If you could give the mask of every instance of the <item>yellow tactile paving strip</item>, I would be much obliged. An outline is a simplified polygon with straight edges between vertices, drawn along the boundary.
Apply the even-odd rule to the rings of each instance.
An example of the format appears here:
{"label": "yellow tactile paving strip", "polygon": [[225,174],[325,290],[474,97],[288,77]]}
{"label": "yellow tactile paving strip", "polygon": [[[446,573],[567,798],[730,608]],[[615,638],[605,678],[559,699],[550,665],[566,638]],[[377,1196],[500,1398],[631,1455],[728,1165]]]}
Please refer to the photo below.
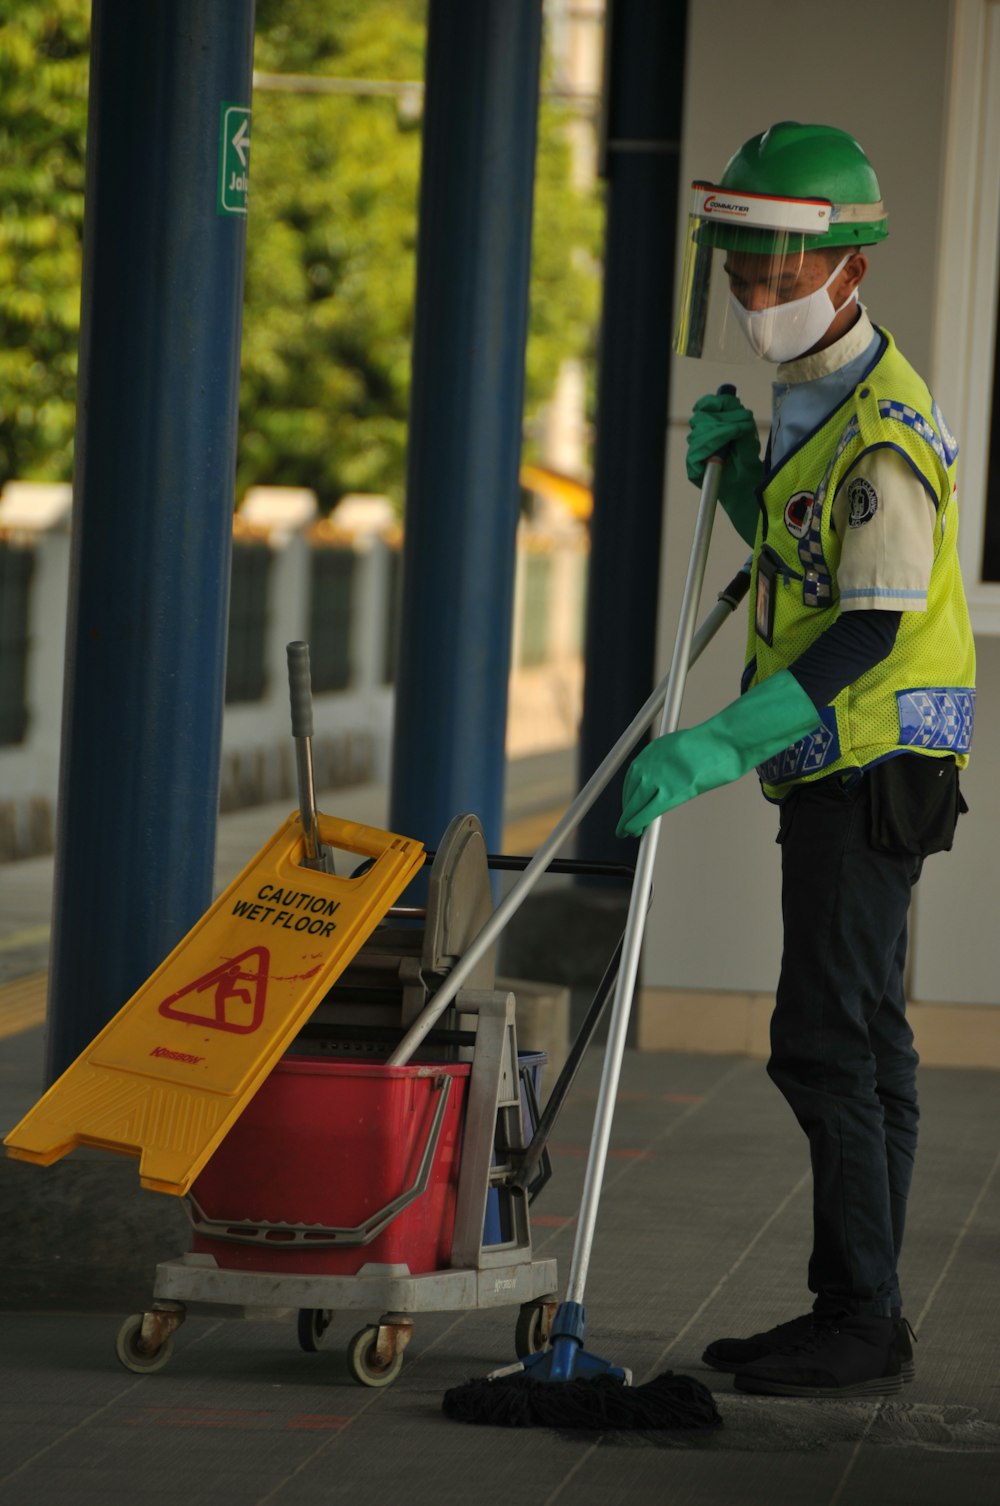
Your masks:
{"label": "yellow tactile paving strip", "polygon": [[0,1039],[5,1039],[42,1024],[45,1018],[48,977],[47,971],[41,971],[0,986]]}
{"label": "yellow tactile paving strip", "polygon": [[[503,852],[512,855],[531,856],[542,845],[564,813],[564,808],[560,807],[519,818],[507,824],[504,830]],[[567,856],[563,852],[560,856]]]}
{"label": "yellow tactile paving strip", "polygon": [[12,933],[0,938],[0,953],[25,948],[43,943],[49,939],[50,929],[48,923],[31,927]]}

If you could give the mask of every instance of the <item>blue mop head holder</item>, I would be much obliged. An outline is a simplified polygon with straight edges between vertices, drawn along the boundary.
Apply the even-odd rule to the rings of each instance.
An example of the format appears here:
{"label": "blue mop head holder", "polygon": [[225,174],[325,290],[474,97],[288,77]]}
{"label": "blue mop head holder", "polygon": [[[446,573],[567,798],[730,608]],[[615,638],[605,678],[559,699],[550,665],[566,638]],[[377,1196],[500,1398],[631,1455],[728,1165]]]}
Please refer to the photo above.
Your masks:
{"label": "blue mop head holder", "polygon": [[590,1353],[583,1348],[586,1321],[584,1307],[579,1303],[568,1301],[560,1304],[554,1318],[547,1348],[523,1361],[524,1373],[533,1380],[558,1383],[600,1375],[606,1375],[627,1385],[631,1383],[631,1372]]}

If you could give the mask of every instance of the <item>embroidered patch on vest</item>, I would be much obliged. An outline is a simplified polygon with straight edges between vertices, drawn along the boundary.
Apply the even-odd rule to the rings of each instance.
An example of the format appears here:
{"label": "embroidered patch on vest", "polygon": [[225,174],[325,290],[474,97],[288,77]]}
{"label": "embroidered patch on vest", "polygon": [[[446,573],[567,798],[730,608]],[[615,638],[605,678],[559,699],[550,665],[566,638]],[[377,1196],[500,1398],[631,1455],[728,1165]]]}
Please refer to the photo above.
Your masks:
{"label": "embroidered patch on vest", "polygon": [[807,491],[798,491],[785,504],[784,519],[786,529],[792,537],[798,540],[802,539],[809,530],[814,494]]}
{"label": "embroidered patch on vest", "polygon": [[848,484],[847,495],[850,528],[858,528],[871,520],[876,514],[878,507],[878,495],[874,486],[865,477],[856,477]]}

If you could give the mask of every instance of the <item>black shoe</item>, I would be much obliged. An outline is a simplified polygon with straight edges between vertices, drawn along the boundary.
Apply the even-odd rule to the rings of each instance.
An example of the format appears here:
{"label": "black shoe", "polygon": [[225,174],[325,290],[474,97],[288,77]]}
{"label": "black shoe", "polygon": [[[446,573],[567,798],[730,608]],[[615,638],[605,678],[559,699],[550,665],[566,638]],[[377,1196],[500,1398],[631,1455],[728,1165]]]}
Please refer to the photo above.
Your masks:
{"label": "black shoe", "polygon": [[[811,1312],[744,1339],[726,1338],[713,1341],[702,1354],[702,1361],[717,1370],[735,1373],[744,1367],[768,1356],[811,1328],[816,1320],[816,1312]],[[900,1371],[904,1385],[911,1383],[915,1377],[913,1343],[916,1339],[913,1329],[897,1307],[892,1314],[895,1325],[894,1341],[900,1361]]]}
{"label": "black shoe", "polygon": [[902,1321],[876,1315],[847,1313],[834,1317],[816,1316],[810,1328],[775,1352],[736,1371],[735,1386],[737,1390],[759,1394],[813,1397],[848,1397],[896,1394],[904,1385],[898,1336]]}
{"label": "black shoe", "polygon": [[910,1324],[901,1314],[899,1309],[893,1309],[892,1317],[895,1325],[894,1345],[900,1361],[901,1376],[904,1383],[911,1383],[915,1377],[915,1366],[913,1344],[916,1340],[916,1336]]}
{"label": "black shoe", "polygon": [[705,1363],[721,1371],[737,1372],[744,1366],[764,1358],[812,1329],[816,1315],[811,1312],[764,1331],[754,1334],[745,1339],[725,1338],[714,1341],[704,1351],[702,1358]]}

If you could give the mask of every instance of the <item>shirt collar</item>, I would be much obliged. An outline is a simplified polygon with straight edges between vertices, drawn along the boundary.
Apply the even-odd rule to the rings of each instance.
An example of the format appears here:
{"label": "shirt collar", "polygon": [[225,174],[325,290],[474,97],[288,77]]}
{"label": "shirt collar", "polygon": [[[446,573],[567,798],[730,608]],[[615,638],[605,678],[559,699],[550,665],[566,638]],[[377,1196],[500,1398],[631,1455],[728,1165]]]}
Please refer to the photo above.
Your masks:
{"label": "shirt collar", "polygon": [[811,381],[832,374],[863,354],[873,340],[875,332],[864,306],[860,306],[860,316],[846,333],[831,345],[817,352],[778,365],[776,375],[778,382],[789,385]]}

